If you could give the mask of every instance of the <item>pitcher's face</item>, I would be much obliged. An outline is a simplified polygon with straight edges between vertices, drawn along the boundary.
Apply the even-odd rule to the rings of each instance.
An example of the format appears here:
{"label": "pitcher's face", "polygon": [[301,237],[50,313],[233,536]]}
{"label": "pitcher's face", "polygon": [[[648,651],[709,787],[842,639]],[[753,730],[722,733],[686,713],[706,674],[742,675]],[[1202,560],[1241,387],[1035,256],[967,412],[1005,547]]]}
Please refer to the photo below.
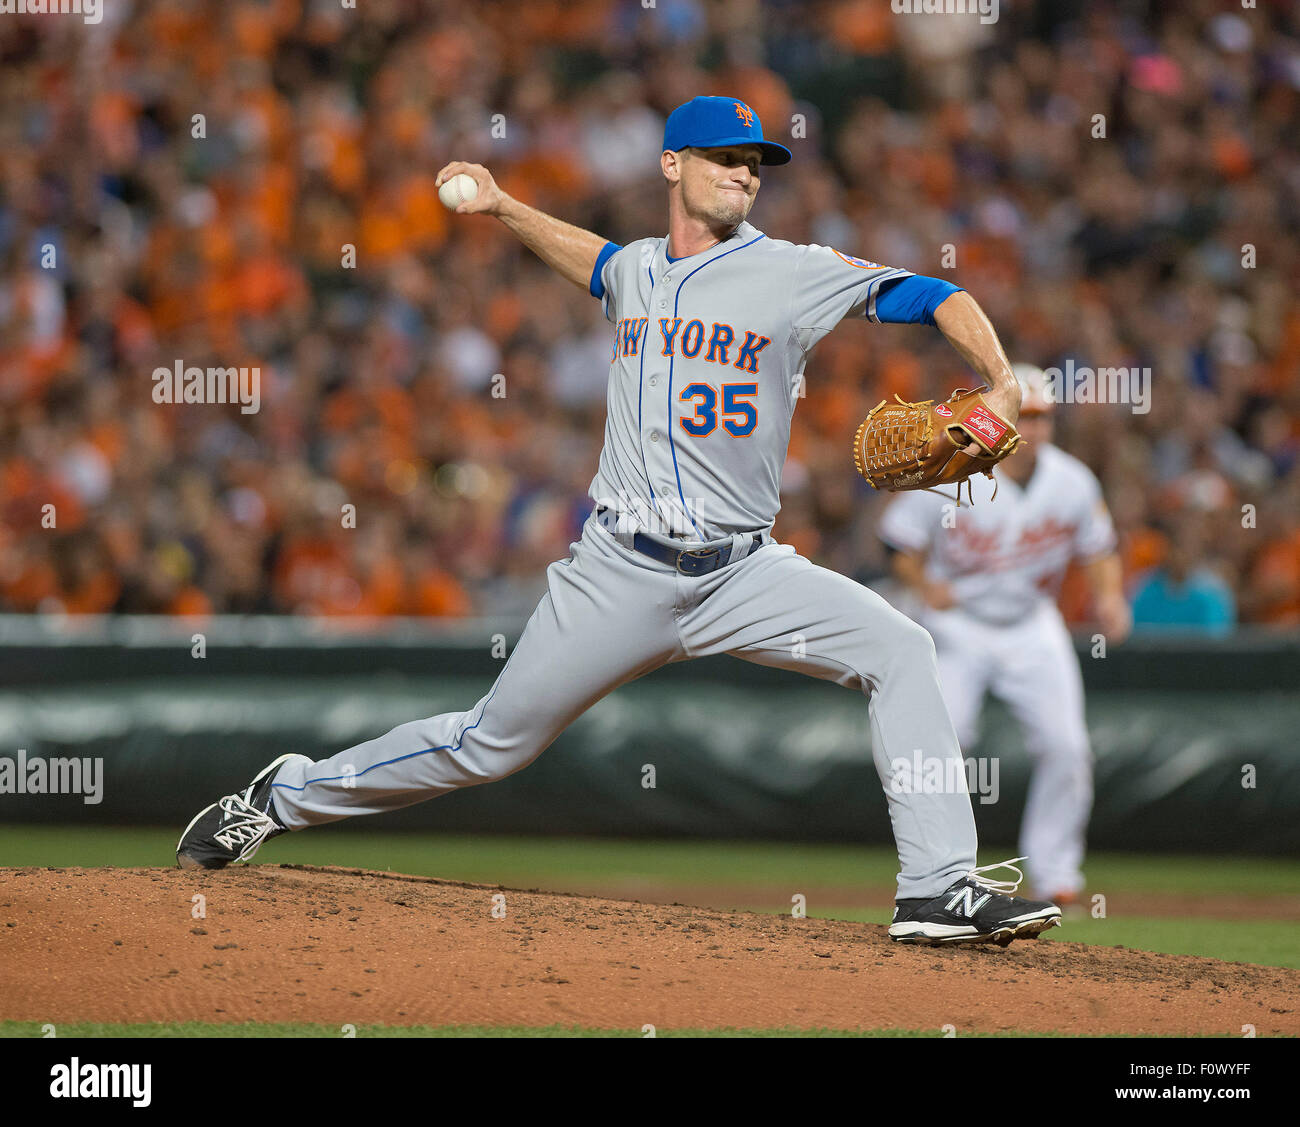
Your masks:
{"label": "pitcher's face", "polygon": [[747,217],[760,186],[759,168],[761,152],[757,146],[742,145],[733,147],[682,150],[680,163],[682,200],[687,215],[710,223],[735,227]]}

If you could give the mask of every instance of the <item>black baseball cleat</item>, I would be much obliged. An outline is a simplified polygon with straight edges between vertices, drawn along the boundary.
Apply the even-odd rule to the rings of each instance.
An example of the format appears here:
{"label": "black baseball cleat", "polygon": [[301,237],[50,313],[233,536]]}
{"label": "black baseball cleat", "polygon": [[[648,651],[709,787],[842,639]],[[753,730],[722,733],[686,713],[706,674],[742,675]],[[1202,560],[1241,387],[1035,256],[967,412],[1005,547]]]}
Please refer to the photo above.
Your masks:
{"label": "black baseball cleat", "polygon": [[[1017,938],[1037,938],[1042,931],[1061,923],[1061,910],[1056,904],[1013,896],[1024,876],[1012,862],[975,868],[934,899],[897,899],[894,917],[889,929],[890,938],[900,942],[934,945],[993,942],[1005,947]],[[1015,881],[999,881],[980,876],[984,871],[1006,868],[1018,873]]]}
{"label": "black baseball cleat", "polygon": [[278,758],[261,771],[242,792],[226,796],[198,813],[181,836],[176,849],[178,868],[222,869],[233,862],[250,860],[265,841],[288,830],[276,817],[272,799],[272,783],[280,768],[289,760],[298,759],[313,762],[306,755],[286,754]]}

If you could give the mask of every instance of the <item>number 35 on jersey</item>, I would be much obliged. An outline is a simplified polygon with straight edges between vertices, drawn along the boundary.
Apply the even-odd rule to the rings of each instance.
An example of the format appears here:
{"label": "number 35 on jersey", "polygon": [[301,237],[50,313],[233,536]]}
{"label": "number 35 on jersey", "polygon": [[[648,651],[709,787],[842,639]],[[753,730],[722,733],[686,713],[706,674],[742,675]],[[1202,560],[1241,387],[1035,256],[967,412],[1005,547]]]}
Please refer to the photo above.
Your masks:
{"label": "number 35 on jersey", "polygon": [[678,399],[684,402],[694,401],[695,413],[693,417],[682,416],[677,420],[684,431],[693,437],[704,437],[712,433],[718,424],[720,415],[723,429],[737,438],[752,435],[758,420],[756,406],[751,400],[757,395],[758,387],[756,383],[722,383],[720,390],[707,383],[693,382],[682,389]]}

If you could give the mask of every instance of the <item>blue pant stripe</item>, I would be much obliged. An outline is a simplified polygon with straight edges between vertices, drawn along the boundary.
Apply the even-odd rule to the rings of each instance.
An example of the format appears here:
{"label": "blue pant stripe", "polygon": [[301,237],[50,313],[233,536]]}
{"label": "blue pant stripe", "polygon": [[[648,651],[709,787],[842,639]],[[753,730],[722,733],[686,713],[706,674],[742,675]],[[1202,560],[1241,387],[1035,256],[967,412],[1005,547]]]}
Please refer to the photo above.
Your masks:
{"label": "blue pant stripe", "polygon": [[485,713],[487,704],[495,694],[497,686],[494,686],[492,691],[483,703],[483,709],[478,720],[473,724],[463,730],[455,744],[424,749],[369,766],[354,776],[340,776],[306,779],[302,787],[295,787],[288,784],[273,783],[272,788],[290,789],[301,792],[312,783],[335,781],[348,777],[359,778],[370,771],[412,758],[444,750],[459,750],[467,733],[477,727],[481,722]]}

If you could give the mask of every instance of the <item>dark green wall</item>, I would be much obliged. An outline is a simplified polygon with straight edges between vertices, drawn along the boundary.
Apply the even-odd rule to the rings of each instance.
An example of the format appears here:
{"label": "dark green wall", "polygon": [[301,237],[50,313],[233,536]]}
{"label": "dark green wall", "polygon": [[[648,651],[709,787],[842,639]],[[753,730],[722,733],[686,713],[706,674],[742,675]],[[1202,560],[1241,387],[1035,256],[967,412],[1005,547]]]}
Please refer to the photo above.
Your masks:
{"label": "dark green wall", "polygon": [[[191,634],[152,623],[50,640],[0,622],[0,755],[103,757],[106,793],[98,806],[69,795],[0,795],[0,817],[7,821],[183,824],[199,806],[231,791],[265,761],[289,749],[320,758],[413,718],[473,707],[502,664],[490,653],[495,624],[471,623],[435,640],[420,626],[400,627],[398,638],[324,637],[296,625],[229,623],[208,626],[204,659],[191,657]],[[614,693],[583,717],[528,769],[501,781],[354,826],[514,832],[763,837],[890,841],[883,797],[871,762],[866,701],[854,692],[724,657],[671,666]],[[1248,638],[1219,644],[1133,642],[1098,660],[1082,651],[1096,764],[1097,799],[1090,835],[1092,847],[1300,854],[1300,644],[1290,639]],[[998,760],[999,801],[975,804],[982,835],[991,842],[1014,842],[1029,766],[1018,735],[998,705],[986,709],[981,740],[967,754]],[[656,788],[642,787],[643,765],[654,764]],[[1253,767],[1255,787],[1241,785]]]}

